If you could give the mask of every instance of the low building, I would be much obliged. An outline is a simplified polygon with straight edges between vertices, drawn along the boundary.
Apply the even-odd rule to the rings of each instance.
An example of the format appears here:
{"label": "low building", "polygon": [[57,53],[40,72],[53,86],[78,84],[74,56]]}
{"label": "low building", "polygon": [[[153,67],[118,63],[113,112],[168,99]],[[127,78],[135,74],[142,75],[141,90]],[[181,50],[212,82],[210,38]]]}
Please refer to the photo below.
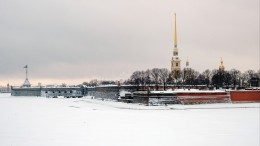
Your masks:
{"label": "low building", "polygon": [[2,86],[0,86],[0,93],[10,93],[11,91],[10,85],[8,83],[6,87]]}
{"label": "low building", "polygon": [[11,95],[14,96],[41,96],[41,88],[37,87],[33,88],[27,88],[15,87],[11,87]]}
{"label": "low building", "polygon": [[79,87],[11,87],[11,95],[14,96],[37,96],[50,97],[54,97],[63,96],[68,98],[71,97],[77,97],[79,98],[85,96],[87,93],[87,88],[83,86]]}

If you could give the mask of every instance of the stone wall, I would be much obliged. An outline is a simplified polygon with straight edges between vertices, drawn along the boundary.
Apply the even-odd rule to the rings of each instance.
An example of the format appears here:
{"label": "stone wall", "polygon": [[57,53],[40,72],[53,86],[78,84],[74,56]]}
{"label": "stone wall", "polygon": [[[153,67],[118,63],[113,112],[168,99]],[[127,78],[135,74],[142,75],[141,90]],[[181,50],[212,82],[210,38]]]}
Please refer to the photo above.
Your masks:
{"label": "stone wall", "polygon": [[229,103],[230,101],[230,97],[228,93],[223,91],[224,92],[205,91],[201,91],[199,92],[178,92],[177,94],[178,100],[179,100],[181,104],[197,104],[214,103]]}
{"label": "stone wall", "polygon": [[94,98],[103,99],[117,100],[120,87],[118,86],[103,86],[99,87],[96,87],[94,95],[96,97]]}
{"label": "stone wall", "polygon": [[12,96],[41,96],[41,88],[12,88],[11,93]]}
{"label": "stone wall", "polygon": [[102,99],[117,100],[119,95],[119,92],[122,90],[130,92],[132,92],[136,91],[136,87],[135,86],[127,85],[119,86],[121,85],[109,85],[107,86],[99,86],[95,87],[95,90],[91,89],[93,90],[88,91],[88,95],[94,94],[95,98]]}
{"label": "stone wall", "polygon": [[156,93],[144,91],[138,91],[133,93],[133,103],[141,103],[147,105],[160,105],[173,104],[177,104],[179,103],[177,99],[176,93],[166,93],[164,92],[160,93]]}
{"label": "stone wall", "polygon": [[43,87],[38,87],[28,88],[12,87],[11,91],[11,95],[14,96],[35,96],[52,97],[56,97],[60,96],[69,97],[83,97],[85,94],[86,90],[85,89],[87,88],[77,87],[57,87],[59,88],[53,87],[47,87],[49,88]]}
{"label": "stone wall", "polygon": [[95,97],[93,96],[95,96],[96,88],[94,87],[88,87],[86,91],[86,95],[89,96]]}

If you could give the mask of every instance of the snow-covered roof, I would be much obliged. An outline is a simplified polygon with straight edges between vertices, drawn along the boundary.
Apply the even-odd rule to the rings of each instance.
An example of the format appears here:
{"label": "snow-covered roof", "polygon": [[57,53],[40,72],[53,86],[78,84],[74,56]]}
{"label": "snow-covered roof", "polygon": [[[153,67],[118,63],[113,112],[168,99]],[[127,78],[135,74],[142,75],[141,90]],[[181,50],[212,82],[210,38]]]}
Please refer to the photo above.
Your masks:
{"label": "snow-covered roof", "polygon": [[[214,93],[219,92],[217,93],[222,92],[226,92],[223,90],[206,90],[190,89],[175,89],[175,90],[159,91],[150,91],[150,93],[159,94],[159,93],[163,94],[176,93]],[[147,91],[138,91],[140,92],[147,93]]]}
{"label": "snow-covered roof", "polygon": [[112,84],[109,84],[105,85],[99,85],[96,87],[117,87],[119,85]]}
{"label": "snow-covered roof", "polygon": [[169,91],[150,91],[150,93],[176,93],[173,91],[167,90]]}

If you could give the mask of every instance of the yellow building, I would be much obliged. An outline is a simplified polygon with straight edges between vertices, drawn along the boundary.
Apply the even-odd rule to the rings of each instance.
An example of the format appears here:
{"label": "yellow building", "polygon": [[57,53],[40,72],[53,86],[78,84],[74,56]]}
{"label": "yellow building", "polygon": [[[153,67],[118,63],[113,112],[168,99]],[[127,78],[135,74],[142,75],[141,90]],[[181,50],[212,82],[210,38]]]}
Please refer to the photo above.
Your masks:
{"label": "yellow building", "polygon": [[222,58],[221,57],[220,67],[219,65],[219,70],[220,72],[224,72],[225,67],[224,66]]}
{"label": "yellow building", "polygon": [[177,40],[177,31],[176,27],[177,29],[176,22],[176,13],[173,15],[175,15],[174,28],[174,43],[173,56],[171,62],[171,73],[173,77],[174,78],[176,79],[180,77],[181,69],[181,61],[178,55]]}

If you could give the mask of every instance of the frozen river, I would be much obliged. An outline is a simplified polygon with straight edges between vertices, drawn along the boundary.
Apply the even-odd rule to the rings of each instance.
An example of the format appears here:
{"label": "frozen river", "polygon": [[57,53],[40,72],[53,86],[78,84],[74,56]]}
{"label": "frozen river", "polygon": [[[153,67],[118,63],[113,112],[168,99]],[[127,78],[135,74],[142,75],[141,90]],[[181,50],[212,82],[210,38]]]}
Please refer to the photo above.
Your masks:
{"label": "frozen river", "polygon": [[69,99],[59,98],[55,99],[40,97],[13,97],[8,94],[0,94],[0,145],[3,146],[95,146],[232,146],[260,146],[260,132],[259,128],[260,112],[260,103],[242,104],[216,104],[194,105],[174,105],[165,107],[161,106],[149,107],[142,105],[121,103],[115,102],[84,98],[80,99]]}

